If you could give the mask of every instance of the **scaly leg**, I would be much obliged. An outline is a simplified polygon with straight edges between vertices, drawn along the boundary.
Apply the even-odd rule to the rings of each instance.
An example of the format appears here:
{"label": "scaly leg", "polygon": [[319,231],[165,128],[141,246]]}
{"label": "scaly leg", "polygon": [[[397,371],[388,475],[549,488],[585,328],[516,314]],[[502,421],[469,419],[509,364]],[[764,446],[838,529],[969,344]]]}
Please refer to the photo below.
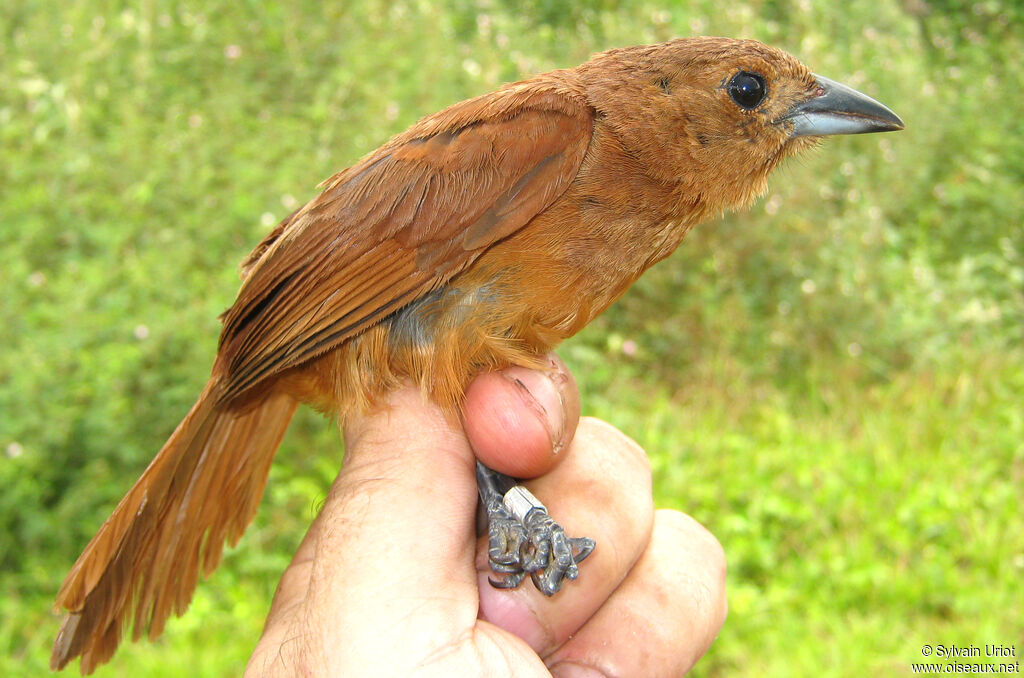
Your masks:
{"label": "scaly leg", "polygon": [[492,570],[503,576],[499,579],[488,579],[496,588],[516,588],[529,573],[537,589],[549,597],[560,589],[565,579],[575,579],[578,575],[578,564],[593,551],[596,542],[586,537],[568,538],[563,528],[552,519],[547,510],[528,490],[511,477],[492,470],[477,461],[476,470],[480,499],[488,517],[489,545],[489,559]]}

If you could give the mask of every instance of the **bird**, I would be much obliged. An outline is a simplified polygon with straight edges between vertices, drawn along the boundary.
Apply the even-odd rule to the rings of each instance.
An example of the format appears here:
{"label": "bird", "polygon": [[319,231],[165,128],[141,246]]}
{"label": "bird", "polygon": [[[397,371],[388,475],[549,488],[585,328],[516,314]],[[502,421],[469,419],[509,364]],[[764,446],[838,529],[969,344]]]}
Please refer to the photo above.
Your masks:
{"label": "bird", "polygon": [[[784,159],[816,146],[822,136],[900,130],[905,126],[894,112],[862,93],[815,74],[790,54],[753,40],[696,37],[604,51],[580,65],[515,82],[429,115],[321,184],[319,194],[275,226],[242,263],[239,296],[225,313],[212,373],[197,401],[77,560],[58,591],[56,607],[68,611],[52,649],[51,666],[58,670],[80,655],[83,675],[110,659],[130,623],[134,639],[159,637],[169,616],[184,614],[200,576],[217,568],[225,541],[235,545],[257,510],[273,457],[299,402],[344,420],[367,411],[397,386],[411,381],[447,412],[458,415],[467,382],[478,372],[515,365],[545,369],[544,355],[613,304],[645,270],[671,253],[698,222],[746,206],[766,190],[768,176]],[[595,546],[586,537],[569,538],[525,487],[478,464],[480,495],[490,521],[490,559],[496,586],[516,587],[526,574],[548,596],[578,574],[578,564]]]}

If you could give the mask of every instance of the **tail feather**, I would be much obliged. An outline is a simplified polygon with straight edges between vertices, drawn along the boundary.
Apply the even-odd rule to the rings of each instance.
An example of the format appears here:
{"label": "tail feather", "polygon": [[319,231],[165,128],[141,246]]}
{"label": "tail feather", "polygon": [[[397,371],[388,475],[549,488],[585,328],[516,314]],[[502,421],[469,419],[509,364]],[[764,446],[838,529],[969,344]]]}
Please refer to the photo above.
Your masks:
{"label": "tail feather", "polygon": [[217,378],[210,381],[191,410],[83,552],[62,585],[55,604],[70,611],[58,635],[51,659],[51,669],[60,669],[76,656],[82,655],[81,672],[87,674],[114,654],[129,617],[133,617],[133,640],[146,631],[151,639],[160,635],[169,616],[183,613],[189,604],[200,573],[207,576],[220,563],[224,542],[236,543],[254,515],[265,486],[271,462],[298,403],[286,394],[274,393],[254,407],[235,412],[218,404]]}

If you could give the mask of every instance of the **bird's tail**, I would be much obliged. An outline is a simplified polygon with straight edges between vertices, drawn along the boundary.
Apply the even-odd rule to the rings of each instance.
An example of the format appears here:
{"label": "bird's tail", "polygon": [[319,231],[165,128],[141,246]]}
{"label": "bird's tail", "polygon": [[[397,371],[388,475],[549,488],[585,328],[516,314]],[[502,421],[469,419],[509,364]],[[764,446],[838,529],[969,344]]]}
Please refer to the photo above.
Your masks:
{"label": "bird's tail", "polygon": [[84,675],[113,656],[129,617],[133,618],[133,641],[147,629],[150,640],[161,634],[168,616],[182,614],[189,605],[201,569],[205,576],[219,565],[225,539],[234,545],[252,519],[263,492],[271,462],[298,402],[286,394],[274,393],[255,406],[234,412],[217,403],[218,380],[215,376],[207,385],[194,406],[77,560],[58,593],[56,605],[69,611],[58,634],[51,658],[51,668],[58,670],[79,654]]}

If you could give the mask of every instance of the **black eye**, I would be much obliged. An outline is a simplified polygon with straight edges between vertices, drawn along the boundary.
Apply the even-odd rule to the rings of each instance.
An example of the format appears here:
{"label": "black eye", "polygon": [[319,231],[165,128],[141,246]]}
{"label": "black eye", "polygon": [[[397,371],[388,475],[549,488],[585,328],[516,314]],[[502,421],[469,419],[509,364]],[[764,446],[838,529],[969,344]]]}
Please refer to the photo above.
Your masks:
{"label": "black eye", "polygon": [[733,76],[727,85],[727,90],[732,100],[743,109],[752,110],[762,103],[767,93],[767,88],[764,78],[758,74],[744,71],[740,71]]}

